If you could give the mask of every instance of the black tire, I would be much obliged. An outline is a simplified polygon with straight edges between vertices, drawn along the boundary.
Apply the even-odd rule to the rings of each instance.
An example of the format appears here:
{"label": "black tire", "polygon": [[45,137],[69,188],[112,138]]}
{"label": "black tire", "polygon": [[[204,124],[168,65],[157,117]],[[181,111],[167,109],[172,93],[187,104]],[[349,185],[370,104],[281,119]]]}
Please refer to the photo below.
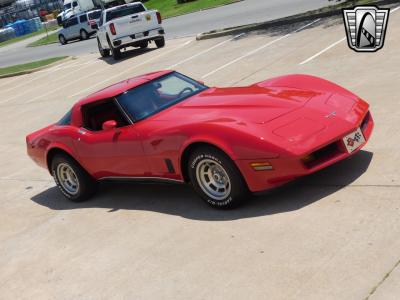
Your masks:
{"label": "black tire", "polygon": [[[210,205],[215,208],[228,209],[238,207],[250,194],[246,184],[239,170],[231,159],[223,152],[211,146],[209,147],[202,147],[195,150],[190,154],[188,165],[188,171],[191,183],[196,192]],[[214,185],[214,192],[222,194],[218,198],[217,196],[213,197],[210,192],[206,192],[207,188],[201,178],[201,170],[205,170],[202,166],[209,165],[209,169],[212,176],[218,175],[221,182],[217,183],[214,178],[210,179],[207,175],[203,176],[207,181],[207,176],[210,182],[209,187],[213,192],[213,182],[216,184],[221,184],[225,188],[218,188],[218,186]],[[215,175],[212,171],[221,171],[221,167],[223,171]]]}
{"label": "black tire", "polygon": [[139,47],[142,49],[144,49],[148,47],[149,43],[147,40],[145,41],[140,42]]}
{"label": "black tire", "polygon": [[82,29],[80,32],[80,39],[83,40],[87,40],[89,37],[89,35],[86,30]]}
{"label": "black tire", "polygon": [[106,57],[110,56],[110,50],[108,49],[103,49],[99,40],[100,39],[97,39],[98,47],[99,52],[102,57]]}
{"label": "black tire", "polygon": [[157,47],[157,48],[161,48],[165,46],[165,38],[163,37],[159,39],[157,39],[156,38],[155,43]]}
{"label": "black tire", "polygon": [[108,37],[107,40],[109,45],[110,53],[115,60],[116,60],[120,59],[121,55],[120,49],[118,48],[114,48],[111,43],[111,42]]}
{"label": "black tire", "polygon": [[59,35],[59,41],[61,45],[63,45],[67,44],[67,41],[64,35],[60,34],[62,35]]}
{"label": "black tire", "polygon": [[[95,193],[96,189],[96,181],[74,160],[70,157],[66,155],[60,154],[56,154],[53,158],[51,162],[51,172],[55,181],[55,182],[62,193],[67,199],[76,202],[80,202],[84,201],[88,199]],[[64,179],[60,178],[63,168],[69,168],[73,171],[74,175],[74,180],[78,181],[76,192],[70,192],[72,191],[64,186],[67,186]]]}

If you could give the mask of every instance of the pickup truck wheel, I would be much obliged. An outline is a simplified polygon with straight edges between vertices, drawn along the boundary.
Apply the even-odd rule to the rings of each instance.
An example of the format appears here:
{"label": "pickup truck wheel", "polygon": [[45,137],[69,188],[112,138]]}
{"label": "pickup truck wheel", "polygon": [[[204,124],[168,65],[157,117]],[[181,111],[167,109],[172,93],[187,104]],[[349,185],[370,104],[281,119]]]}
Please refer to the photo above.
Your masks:
{"label": "pickup truck wheel", "polygon": [[215,208],[228,209],[236,207],[242,203],[249,194],[247,186],[239,170],[231,159],[223,152],[213,147],[202,147],[193,151],[190,156],[188,164],[188,172],[192,186],[199,195],[210,205]]}
{"label": "pickup truck wheel", "polygon": [[67,41],[64,35],[60,34],[62,35],[59,35],[59,41],[61,45],[63,45],[67,44]]}
{"label": "pickup truck wheel", "polygon": [[64,196],[69,200],[76,202],[81,202],[86,200],[91,197],[94,193],[96,189],[96,181],[74,160],[70,157],[62,154],[58,154],[52,159],[51,164],[51,171],[56,184]]}
{"label": "pickup truck wheel", "polygon": [[80,39],[83,40],[87,40],[89,36],[87,32],[85,31],[87,30],[82,29],[80,32]]}
{"label": "pickup truck wheel", "polygon": [[155,43],[157,47],[157,48],[161,48],[165,46],[165,38],[163,37],[159,39],[157,39],[156,38]]}
{"label": "pickup truck wheel", "polygon": [[149,42],[147,41],[142,41],[141,43],[140,41],[139,47],[142,49],[144,49],[148,47]]}
{"label": "pickup truck wheel", "polygon": [[99,52],[102,57],[108,57],[110,54],[110,50],[106,49],[103,49],[99,40],[97,38],[98,48]]}
{"label": "pickup truck wheel", "polygon": [[107,39],[109,46],[110,49],[110,53],[115,60],[118,60],[121,56],[121,54],[120,49],[116,48],[113,47],[109,39],[107,37]]}

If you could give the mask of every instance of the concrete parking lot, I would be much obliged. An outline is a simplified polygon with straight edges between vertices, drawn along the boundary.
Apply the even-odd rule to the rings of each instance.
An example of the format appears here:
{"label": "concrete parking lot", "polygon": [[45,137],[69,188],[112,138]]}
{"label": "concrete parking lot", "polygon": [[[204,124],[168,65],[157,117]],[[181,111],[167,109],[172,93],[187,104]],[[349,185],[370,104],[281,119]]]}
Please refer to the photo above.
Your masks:
{"label": "concrete parking lot", "polygon": [[[54,67],[32,74],[0,80],[0,136],[1,140],[0,177],[1,200],[0,247],[0,299],[316,299],[400,299],[400,130],[399,90],[400,76],[400,11],[392,9],[384,48],[376,53],[356,53],[348,48],[341,17],[309,21],[263,31],[202,41],[186,38],[170,40],[164,49],[135,50],[125,53],[121,61],[99,59],[98,53],[81,56]],[[59,119],[75,101],[101,88],[124,79],[151,71],[172,68],[212,86],[245,85],[288,73],[305,73],[324,77],[352,90],[370,103],[376,126],[371,140],[364,149],[352,158],[281,188],[258,195],[241,208],[230,211],[212,210],[196,196],[189,186],[128,183],[102,183],[98,194],[90,201],[79,204],[69,202],[62,197],[48,173],[35,165],[25,154],[25,134]]]}

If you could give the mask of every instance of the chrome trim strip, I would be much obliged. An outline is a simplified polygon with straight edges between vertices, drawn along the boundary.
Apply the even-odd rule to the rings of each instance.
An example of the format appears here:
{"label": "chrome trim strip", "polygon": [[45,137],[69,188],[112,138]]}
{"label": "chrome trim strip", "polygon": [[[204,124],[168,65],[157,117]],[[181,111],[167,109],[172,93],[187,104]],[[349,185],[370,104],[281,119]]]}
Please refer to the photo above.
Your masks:
{"label": "chrome trim strip", "polygon": [[184,183],[184,181],[182,180],[174,179],[159,177],[138,177],[120,176],[110,176],[106,177],[103,177],[98,180],[123,180],[142,181],[162,181],[180,183]]}
{"label": "chrome trim strip", "polygon": [[115,97],[113,97],[113,99],[119,109],[122,113],[127,119],[130,124],[129,125],[135,124],[134,123],[133,121],[123,108],[120,104],[117,98]]}

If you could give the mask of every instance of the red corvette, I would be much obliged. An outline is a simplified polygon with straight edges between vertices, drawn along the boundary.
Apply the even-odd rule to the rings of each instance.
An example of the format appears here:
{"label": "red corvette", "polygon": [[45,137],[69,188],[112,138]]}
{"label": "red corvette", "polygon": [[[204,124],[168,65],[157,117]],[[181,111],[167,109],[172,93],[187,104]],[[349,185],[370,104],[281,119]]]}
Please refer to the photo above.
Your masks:
{"label": "red corvette", "polygon": [[159,179],[191,183],[195,190],[213,207],[234,207],[244,200],[249,192],[256,192],[281,185],[301,176],[312,173],[352,155],[365,145],[371,134],[374,123],[367,103],[344,88],[322,79],[306,75],[292,75],[275,78],[246,87],[212,88],[174,71],[159,71],[123,81],[91,95],[75,104],[69,112],[58,122],[28,135],[26,139],[28,154],[37,164],[49,170],[62,193],[71,201],[83,201],[93,194],[98,180],[113,178]]}

